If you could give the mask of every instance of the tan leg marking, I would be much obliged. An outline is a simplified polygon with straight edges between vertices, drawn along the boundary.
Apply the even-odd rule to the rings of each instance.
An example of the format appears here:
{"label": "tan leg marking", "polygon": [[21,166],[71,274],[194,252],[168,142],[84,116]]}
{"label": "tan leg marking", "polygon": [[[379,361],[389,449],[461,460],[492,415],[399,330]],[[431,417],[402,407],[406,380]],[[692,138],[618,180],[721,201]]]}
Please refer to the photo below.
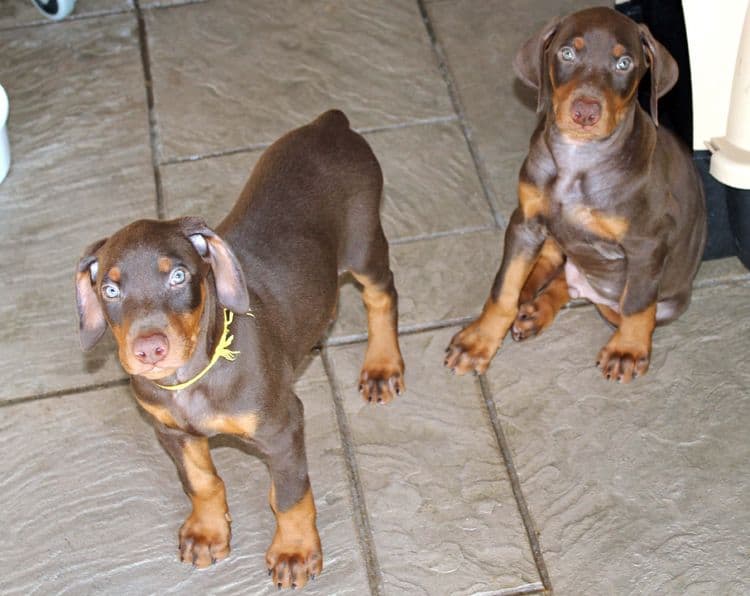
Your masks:
{"label": "tan leg marking", "polygon": [[277,523],[276,531],[272,542],[266,554],[266,563],[276,586],[282,588],[300,588],[320,574],[324,565],[320,540],[316,525],[316,510],[311,489],[308,489],[301,499],[287,511],[279,511],[275,497],[275,488],[272,482],[269,501]]}
{"label": "tan leg marking", "polygon": [[539,215],[547,215],[549,208],[549,200],[542,190],[530,183],[519,180],[518,188],[519,204],[526,220],[530,220]]}
{"label": "tan leg marking", "polygon": [[556,277],[559,269],[563,266],[564,260],[564,256],[558,244],[553,239],[548,238],[544,243],[536,262],[527,279],[519,296],[519,305],[532,301],[541,290],[552,280]]}
{"label": "tan leg marking", "polygon": [[368,320],[368,342],[366,354],[359,381],[360,392],[366,401],[371,402],[387,403],[405,391],[404,374],[404,365],[399,346],[396,315],[397,308],[391,295],[374,284],[367,277],[354,274],[355,279],[363,285],[362,296],[367,312]]}
{"label": "tan leg marking", "polygon": [[597,365],[608,380],[616,380],[627,384],[635,377],[645,374],[649,366],[652,341],[652,336],[656,321],[656,302],[641,312],[630,316],[622,315],[619,327],[615,332],[605,347],[599,353]]}
{"label": "tan leg marking", "polygon": [[544,287],[540,294],[530,301],[520,304],[519,311],[511,331],[514,340],[520,341],[537,335],[550,325],[562,307],[570,301],[565,273],[562,269],[557,276]]}
{"label": "tan leg marking", "polygon": [[491,360],[514,321],[518,310],[518,301],[520,293],[535,261],[519,255],[513,258],[507,268],[498,299],[494,301],[490,295],[479,318],[454,336],[446,351],[444,365],[457,374],[461,375],[473,370],[481,374],[486,371]]}
{"label": "tan leg marking", "polygon": [[189,496],[192,502],[193,510],[179,531],[180,557],[183,562],[190,563],[200,568],[208,567],[213,563],[228,556],[230,548],[231,529],[224,484],[217,474],[210,456],[208,440],[203,438],[188,442],[183,449],[183,464],[188,484]]}
{"label": "tan leg marking", "polygon": [[619,327],[621,322],[621,318],[620,314],[610,307],[606,305],[595,304],[595,306],[602,317],[608,322],[615,327]]}

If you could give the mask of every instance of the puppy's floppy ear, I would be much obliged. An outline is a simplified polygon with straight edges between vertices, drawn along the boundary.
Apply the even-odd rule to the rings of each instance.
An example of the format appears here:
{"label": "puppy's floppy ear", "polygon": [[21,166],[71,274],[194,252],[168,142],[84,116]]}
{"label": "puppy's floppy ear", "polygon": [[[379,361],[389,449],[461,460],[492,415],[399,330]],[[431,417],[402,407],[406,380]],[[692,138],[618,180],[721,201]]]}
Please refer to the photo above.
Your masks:
{"label": "puppy's floppy ear", "polygon": [[646,25],[638,24],[644,53],[648,59],[651,72],[650,111],[654,124],[658,126],[658,99],[667,93],[677,82],[679,71],[677,63],[665,47],[655,39]]}
{"label": "puppy's floppy ear", "polygon": [[245,278],[239,262],[228,244],[224,241],[199,218],[187,217],[179,220],[183,232],[188,238],[200,256],[211,265],[215,280],[217,295],[222,306],[238,314],[245,314],[249,309],[249,298]]}
{"label": "puppy's floppy ear", "polygon": [[80,259],[76,272],[76,298],[79,323],[79,338],[83,350],[88,351],[97,343],[106,329],[106,320],[95,290],[95,286],[98,273],[98,261],[95,253],[106,243],[106,238],[98,241],[89,246],[84,252],[84,256]]}
{"label": "puppy's floppy ear", "polygon": [[556,16],[522,45],[515,56],[513,64],[515,72],[522,81],[531,87],[537,89],[537,112],[542,111],[547,101],[547,96],[549,92],[546,68],[546,51],[552,38],[557,31],[561,20]]}

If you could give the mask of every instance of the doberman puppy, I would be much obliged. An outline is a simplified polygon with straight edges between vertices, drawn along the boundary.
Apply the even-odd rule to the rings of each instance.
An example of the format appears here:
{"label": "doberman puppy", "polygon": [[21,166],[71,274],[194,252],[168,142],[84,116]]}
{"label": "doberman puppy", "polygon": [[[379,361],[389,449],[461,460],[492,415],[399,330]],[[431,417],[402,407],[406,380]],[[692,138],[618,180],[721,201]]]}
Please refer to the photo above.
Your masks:
{"label": "doberman puppy", "polygon": [[140,220],[91,245],[77,266],[76,285],[82,347],[89,350],[110,326],[117,341],[121,365],[129,373],[137,402],[153,417],[158,439],[174,461],[185,490],[192,502],[192,511],[178,533],[181,560],[203,568],[228,555],[230,548],[230,521],[224,486],[210,458],[208,437],[225,432],[251,444],[267,464],[271,475],[270,506],[276,518],[276,532],[265,559],[277,587],[301,587],[321,572],[323,561],[305,453],[302,404],[293,391],[295,373],[334,316],[340,272],[349,271],[361,283],[368,316],[368,345],[360,379],[360,391],[366,401],[387,403],[404,390],[404,367],[397,339],[397,296],[389,263],[388,245],[379,218],[383,179],[380,167],[366,140],[351,130],[345,114],[330,110],[309,124],[286,134],[264,152],[231,212],[213,231],[199,218],[186,217],[168,221]]}
{"label": "doberman puppy", "polygon": [[[687,308],[706,239],[706,216],[702,186],[687,150],[665,127],[658,127],[657,100],[677,82],[678,68],[673,58],[646,28],[610,8],[587,9],[549,23],[522,46],[513,63],[521,80],[538,90],[539,121],[520,172],[518,187],[519,203],[506,230],[503,260],[480,317],[453,337],[444,364],[458,374],[473,370],[483,374],[509,329],[518,341],[542,332],[571,297],[587,298],[616,330],[599,354],[597,364],[606,378],[626,382],[648,370],[654,327],[674,320]],[[639,81],[650,68],[651,89],[650,116],[639,106],[636,98]]]}

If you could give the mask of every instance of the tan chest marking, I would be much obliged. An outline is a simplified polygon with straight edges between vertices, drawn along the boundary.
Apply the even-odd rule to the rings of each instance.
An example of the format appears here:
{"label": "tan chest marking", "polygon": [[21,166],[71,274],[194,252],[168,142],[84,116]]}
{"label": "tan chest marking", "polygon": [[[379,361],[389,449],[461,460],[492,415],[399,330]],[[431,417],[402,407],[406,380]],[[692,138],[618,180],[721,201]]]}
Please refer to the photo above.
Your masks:
{"label": "tan chest marking", "polygon": [[207,418],[201,422],[201,426],[218,433],[242,436],[242,437],[249,438],[253,436],[258,426],[258,416],[252,413],[235,416],[230,416],[220,415]]}
{"label": "tan chest marking", "polygon": [[136,398],[141,407],[160,422],[170,428],[179,428],[178,424],[167,409],[156,405],[147,403],[141,400]]}
{"label": "tan chest marking", "polygon": [[623,239],[629,228],[629,220],[625,217],[603,214],[596,210],[588,207],[578,206],[567,217],[575,224],[583,227],[595,235],[612,241],[619,242]]}

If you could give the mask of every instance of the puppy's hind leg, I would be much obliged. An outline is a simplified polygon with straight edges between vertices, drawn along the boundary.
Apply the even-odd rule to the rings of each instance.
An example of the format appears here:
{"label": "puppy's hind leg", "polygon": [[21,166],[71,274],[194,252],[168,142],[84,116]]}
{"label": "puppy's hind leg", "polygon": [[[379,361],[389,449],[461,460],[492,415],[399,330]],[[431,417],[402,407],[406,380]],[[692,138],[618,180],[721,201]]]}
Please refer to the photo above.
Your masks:
{"label": "puppy's hind leg", "polygon": [[570,299],[565,273],[563,269],[565,258],[555,240],[547,239],[533,268],[521,291],[519,298],[519,310],[511,330],[512,336],[515,341],[521,341],[539,334],[545,328],[550,325],[560,310]]}
{"label": "puppy's hind leg", "polygon": [[351,260],[350,270],[354,277],[362,286],[362,298],[367,311],[368,323],[368,344],[364,363],[360,374],[359,389],[364,400],[370,402],[387,403],[405,390],[404,377],[404,365],[398,342],[397,315],[397,294],[389,264],[388,244],[378,221],[366,247],[365,254]]}

